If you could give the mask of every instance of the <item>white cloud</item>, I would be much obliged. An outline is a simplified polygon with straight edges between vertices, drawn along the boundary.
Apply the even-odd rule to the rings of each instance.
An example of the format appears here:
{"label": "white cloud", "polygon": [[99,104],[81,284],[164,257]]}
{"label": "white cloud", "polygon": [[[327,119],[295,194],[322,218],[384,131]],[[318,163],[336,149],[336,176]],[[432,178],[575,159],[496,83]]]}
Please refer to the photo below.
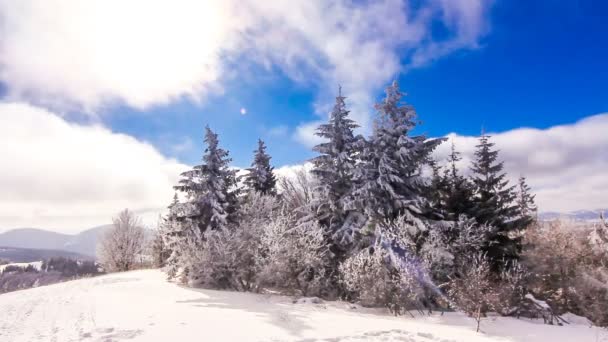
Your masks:
{"label": "white cloud", "polygon": [[95,125],[87,126],[69,123],[51,112],[27,104],[0,102],[0,158],[2,164],[0,174],[0,229],[30,226],[75,231],[110,222],[112,216],[121,209],[127,207],[144,215],[148,223],[154,223],[158,214],[171,200],[173,193],[172,187],[178,179],[179,173],[187,167],[163,156],[150,145],[126,135],[114,133],[103,127]]}
{"label": "white cloud", "polygon": [[268,135],[275,137],[283,137],[287,135],[289,131],[289,128],[285,125],[279,125],[277,126],[271,127],[271,128],[267,130]]}
{"label": "white cloud", "polygon": [[[278,66],[294,80],[313,84],[319,90],[315,105],[318,114],[325,115],[330,107],[339,82],[343,87],[355,119],[365,128],[369,127],[369,116],[374,94],[400,72],[404,66],[416,67],[458,49],[477,47],[479,38],[487,31],[487,12],[491,2],[482,0],[434,0],[413,6],[406,0],[353,1],[295,0],[290,1],[218,0],[201,1],[189,0],[163,1],[130,0],[83,1],[77,0],[0,0],[0,81],[8,85],[9,97],[61,109],[83,109],[96,114],[100,108],[117,102],[141,109],[187,97],[199,101],[211,93],[222,92],[222,80],[240,71],[226,67],[225,62],[243,58],[270,67]],[[449,34],[440,38],[433,36],[431,27],[442,22]],[[309,131],[298,130],[309,134],[299,139],[313,138]],[[402,56],[411,56],[410,60],[403,61]]]}
{"label": "white cloud", "polygon": [[[493,134],[492,140],[500,151],[500,158],[505,161],[505,168],[514,181],[521,175],[525,175],[537,196],[537,202],[542,211],[558,211],[565,212],[575,210],[604,208],[608,206],[608,152],[608,114],[599,114],[579,121],[573,124],[556,126],[545,129],[524,128]],[[457,150],[461,151],[464,157],[460,166],[462,170],[468,170],[478,139],[475,137],[452,134],[448,136],[455,142]],[[449,153],[450,142],[441,145],[436,154],[438,158],[444,158]]]}
{"label": "white cloud", "polygon": [[306,162],[302,164],[286,165],[275,169],[274,172],[277,177],[282,178],[294,179],[296,177],[297,173],[302,171],[309,172],[312,170],[313,166],[312,162]]}
{"label": "white cloud", "polygon": [[323,138],[316,135],[315,133],[318,126],[324,122],[320,121],[314,121],[308,123],[299,125],[296,129],[295,135],[294,136],[295,140],[301,143],[307,147],[311,148],[325,141]]}

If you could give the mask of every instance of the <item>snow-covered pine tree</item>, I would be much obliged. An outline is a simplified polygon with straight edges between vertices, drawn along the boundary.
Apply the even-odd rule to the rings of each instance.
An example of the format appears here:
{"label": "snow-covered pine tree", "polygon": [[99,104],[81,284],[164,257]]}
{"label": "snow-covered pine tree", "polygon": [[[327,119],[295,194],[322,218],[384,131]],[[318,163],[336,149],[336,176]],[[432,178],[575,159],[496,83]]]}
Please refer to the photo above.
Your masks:
{"label": "snow-covered pine tree", "polygon": [[430,219],[437,220],[443,220],[447,219],[446,202],[446,198],[449,186],[448,179],[445,174],[448,172],[434,159],[429,160],[429,165],[431,169],[431,175],[427,185],[424,188],[424,193],[427,200],[426,203],[427,207],[425,211]]}
{"label": "snow-covered pine tree", "polygon": [[343,225],[346,214],[343,201],[353,188],[353,173],[356,161],[357,147],[360,137],[355,137],[353,130],[359,126],[348,117],[349,112],[346,108],[345,99],[340,89],[328,122],[319,126],[315,135],[327,140],[315,146],[313,150],[321,154],[311,160],[314,166],[311,172],[315,175],[319,183],[318,190],[322,196],[318,197],[323,199],[323,203],[316,203],[317,211],[320,221],[324,226],[328,227],[332,233]]}
{"label": "snow-covered pine tree", "polygon": [[186,193],[189,204],[193,206],[194,212],[188,215],[189,219],[195,221],[201,234],[208,230],[224,229],[228,224],[236,222],[237,195],[236,180],[236,171],[230,168],[229,164],[231,161],[226,150],[220,148],[217,134],[207,126],[204,140],[207,145],[202,159],[203,163],[186,172],[182,173],[182,178],[175,189]]}
{"label": "snow-covered pine tree", "polygon": [[270,161],[271,157],[267,154],[265,142],[258,138],[258,147],[254,152],[254,159],[250,168],[247,169],[248,173],[245,177],[245,184],[248,188],[250,190],[258,192],[264,195],[276,195],[276,177],[273,172],[274,168],[271,166]]}
{"label": "snow-covered pine tree", "polygon": [[151,243],[151,247],[152,262],[154,266],[159,268],[165,266],[166,260],[170,257],[171,252],[165,244],[164,232],[165,224],[164,225],[165,217],[159,216],[158,226],[154,232],[153,239]]}
{"label": "snow-covered pine tree", "polygon": [[164,249],[166,249],[167,257],[163,263],[170,278],[176,275],[180,267],[180,258],[184,234],[182,227],[178,219],[177,211],[179,204],[178,194],[175,192],[172,203],[168,207],[169,211],[167,215],[161,219],[160,226],[160,230],[163,242]]}
{"label": "snow-covered pine tree", "polygon": [[532,223],[536,217],[537,209],[534,200],[536,196],[530,193],[531,188],[527,185],[525,176],[520,176],[518,183],[516,198],[516,203],[518,208],[519,216],[522,221],[522,225],[526,226]]}
{"label": "snow-covered pine tree", "polygon": [[465,215],[470,216],[473,208],[473,186],[469,180],[460,174],[456,164],[461,160],[460,153],[456,150],[454,142],[452,140],[451,152],[448,158],[448,167],[444,173],[444,177],[447,187],[444,202],[445,203],[446,219],[453,221],[458,220],[461,215]]}
{"label": "snow-covered pine tree", "polygon": [[518,258],[521,248],[521,237],[517,233],[521,230],[526,228],[518,214],[518,207],[514,202],[515,198],[514,187],[509,185],[506,179],[506,174],[502,172],[504,167],[502,162],[498,162],[498,150],[493,149],[494,143],[490,142],[490,136],[483,133],[479,139],[472,167],[472,181],[475,189],[474,204],[472,215],[479,224],[486,224],[495,228],[494,233],[488,238],[488,244],[485,248],[488,257],[492,263],[494,269],[501,269],[502,264]]}
{"label": "snow-covered pine tree", "polygon": [[402,101],[404,95],[399,89],[397,82],[393,82],[386,90],[386,98],[375,106],[378,114],[372,135],[361,152],[361,161],[355,169],[355,180],[356,186],[351,197],[356,208],[366,213],[375,223],[394,219],[401,215],[417,216],[422,214],[422,207],[424,199],[421,193],[424,183],[420,174],[421,166],[429,161],[432,152],[444,139],[428,139],[423,135],[412,136],[411,132],[417,124],[415,109]]}

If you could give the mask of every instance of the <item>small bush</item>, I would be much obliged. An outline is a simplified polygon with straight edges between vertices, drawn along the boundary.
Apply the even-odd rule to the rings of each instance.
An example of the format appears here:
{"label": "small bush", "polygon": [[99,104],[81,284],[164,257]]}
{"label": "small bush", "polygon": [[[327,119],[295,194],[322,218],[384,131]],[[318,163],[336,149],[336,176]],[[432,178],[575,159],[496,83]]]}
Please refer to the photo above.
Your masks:
{"label": "small bush", "polygon": [[490,264],[484,253],[478,253],[469,258],[468,263],[459,264],[457,274],[450,280],[448,294],[450,298],[456,305],[458,309],[462,310],[477,321],[477,331],[479,331],[480,322],[487,312],[493,310],[497,301],[497,296],[494,290],[491,271]]}
{"label": "small bush", "polygon": [[363,306],[383,306],[396,315],[403,313],[405,310],[416,309],[420,310],[425,293],[423,284],[420,280],[423,275],[418,265],[407,259],[399,257],[385,248],[381,244],[377,244],[372,248],[367,248],[354,255],[341,264],[339,269],[341,277],[346,289],[351,292],[354,298],[358,298]]}
{"label": "small bush", "polygon": [[330,261],[330,254],[329,247],[325,239],[323,229],[316,221],[300,223],[296,223],[290,216],[282,214],[265,224],[263,229],[259,252],[256,262],[260,285],[274,287],[288,292],[305,296],[315,296],[326,295],[328,278],[325,273]]}

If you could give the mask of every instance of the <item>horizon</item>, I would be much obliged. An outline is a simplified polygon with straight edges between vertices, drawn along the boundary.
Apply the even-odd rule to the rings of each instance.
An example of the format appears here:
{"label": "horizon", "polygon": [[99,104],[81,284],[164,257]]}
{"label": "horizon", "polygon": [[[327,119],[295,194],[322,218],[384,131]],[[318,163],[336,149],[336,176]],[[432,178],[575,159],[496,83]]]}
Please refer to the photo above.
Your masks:
{"label": "horizon", "polygon": [[[6,19],[0,37],[0,169],[0,233],[26,226],[68,234],[108,224],[123,207],[142,214],[145,225],[152,227],[171,200],[180,173],[201,160],[205,124],[218,133],[221,146],[230,151],[234,167],[248,168],[258,137],[265,141],[274,166],[283,174],[314,157],[311,147],[319,142],[313,129],[326,120],[340,85],[352,118],[361,126],[357,133],[370,134],[375,112],[372,105],[382,99],[384,88],[396,79],[423,123],[414,132],[451,139],[464,157],[459,165],[462,172],[468,171],[477,136],[483,129],[492,135],[511,181],[525,174],[542,212],[566,212],[608,208],[608,155],[600,152],[608,149],[607,44],[599,44],[608,33],[602,16],[608,5],[592,1],[552,4],[521,1],[413,1],[385,0],[377,2],[351,2],[295,1],[287,5],[229,1],[157,3],[111,1],[58,8],[54,2],[21,1],[18,5],[0,2],[0,17]],[[448,141],[439,147],[434,156],[442,161],[449,152]]]}

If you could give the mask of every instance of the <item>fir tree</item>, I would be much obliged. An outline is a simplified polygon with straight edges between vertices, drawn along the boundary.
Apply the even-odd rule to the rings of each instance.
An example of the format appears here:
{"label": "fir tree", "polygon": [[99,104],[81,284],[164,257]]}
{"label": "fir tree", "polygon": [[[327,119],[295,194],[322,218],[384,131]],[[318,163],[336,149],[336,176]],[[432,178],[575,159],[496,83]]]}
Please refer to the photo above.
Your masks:
{"label": "fir tree", "polygon": [[180,205],[177,193],[175,193],[172,202],[168,207],[169,211],[167,215],[161,219],[160,226],[160,231],[162,238],[162,245],[167,257],[163,262],[164,265],[170,278],[175,276],[180,266],[180,260],[182,244],[185,234],[180,223],[178,215],[179,205]]}
{"label": "fir tree", "polygon": [[518,183],[517,193],[516,198],[516,202],[518,209],[519,216],[521,220],[522,225],[527,226],[533,222],[536,216],[537,208],[534,201],[535,195],[530,193],[531,188],[527,185],[525,176],[520,176]]}
{"label": "fir tree", "polygon": [[486,224],[495,228],[488,238],[488,242],[485,248],[488,256],[491,260],[495,269],[500,268],[500,264],[517,258],[521,250],[521,237],[517,236],[519,230],[525,228],[517,214],[517,206],[513,203],[515,199],[514,187],[510,186],[503,171],[503,162],[498,162],[498,151],[494,149],[494,143],[490,142],[490,137],[484,133],[479,139],[472,167],[472,177],[475,193],[472,215],[479,224]]}
{"label": "fir tree", "polygon": [[456,151],[454,142],[451,143],[451,152],[448,158],[448,167],[444,175],[446,187],[444,203],[444,208],[447,214],[446,218],[452,221],[458,220],[461,215],[471,216],[473,208],[473,187],[470,181],[465,177],[460,174],[456,164],[462,159],[460,156],[460,152]]}
{"label": "fir tree", "polygon": [[431,175],[430,180],[424,191],[427,201],[427,207],[425,211],[430,219],[439,220],[447,219],[446,202],[446,198],[448,194],[449,187],[448,178],[446,175],[447,172],[436,160],[432,159],[428,162],[431,169]]}
{"label": "fir tree", "polygon": [[254,159],[251,165],[251,168],[248,168],[248,173],[245,177],[245,185],[251,190],[259,192],[265,195],[276,195],[276,178],[273,172],[274,168],[270,164],[271,157],[266,153],[266,146],[262,140],[258,138],[258,147],[254,152]]}
{"label": "fir tree", "polygon": [[320,221],[335,231],[343,224],[345,218],[344,201],[345,197],[351,192],[353,184],[353,171],[356,163],[357,143],[360,139],[354,136],[353,130],[358,127],[354,121],[348,118],[349,112],[346,108],[344,95],[342,96],[340,87],[334,107],[330,115],[329,122],[318,127],[316,135],[327,140],[312,149],[320,154],[312,160],[314,167],[311,172],[317,177],[319,184],[318,189],[324,202],[316,205]]}
{"label": "fir tree", "polygon": [[237,201],[236,178],[236,171],[230,168],[229,164],[231,160],[228,156],[228,152],[220,148],[217,134],[207,126],[204,142],[208,145],[202,158],[203,164],[192,167],[193,169],[182,173],[182,178],[179,185],[174,188],[188,195],[188,203],[194,207],[193,213],[187,215],[195,222],[201,233],[208,230],[223,229],[230,223],[234,223]]}
{"label": "fir tree", "polygon": [[422,212],[423,198],[421,194],[424,184],[420,174],[421,166],[429,161],[430,154],[441,143],[442,139],[429,140],[424,135],[412,136],[411,132],[416,126],[416,113],[413,107],[402,102],[404,94],[400,91],[397,83],[393,82],[386,90],[386,98],[375,106],[378,113],[373,133],[362,152],[362,162],[358,165],[355,173],[356,187],[352,196],[357,208],[363,211],[375,222],[394,219],[400,215],[410,215],[419,216]]}

